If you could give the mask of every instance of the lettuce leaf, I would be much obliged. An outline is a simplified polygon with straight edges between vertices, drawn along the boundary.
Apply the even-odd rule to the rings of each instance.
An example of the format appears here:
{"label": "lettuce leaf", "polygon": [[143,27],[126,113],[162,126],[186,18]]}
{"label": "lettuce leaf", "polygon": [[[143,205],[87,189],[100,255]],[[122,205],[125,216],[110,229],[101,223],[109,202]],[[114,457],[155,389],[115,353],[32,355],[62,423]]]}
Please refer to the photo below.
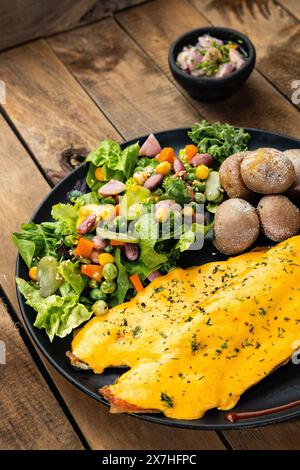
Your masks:
{"label": "lettuce leaf", "polygon": [[138,143],[127,146],[123,151],[117,142],[109,140],[105,140],[93,151],[89,153],[86,159],[86,162],[91,164],[87,176],[87,185],[94,190],[100,185],[95,178],[95,171],[97,167],[102,167],[105,174],[105,180],[115,179],[123,181],[132,176],[136,163],[140,147]]}
{"label": "lettuce leaf", "polygon": [[139,238],[140,255],[138,262],[135,262],[136,270],[133,272],[145,278],[153,271],[159,269],[159,267],[167,261],[167,257],[164,253],[159,253],[155,250],[155,246],[158,240],[158,225],[155,220],[152,214],[148,213],[140,217],[138,221],[135,226],[136,233]]}
{"label": "lettuce leaf", "polygon": [[63,297],[56,295],[52,295],[46,298],[41,297],[38,290],[33,287],[27,282],[21,278],[17,278],[16,281],[20,292],[26,299],[27,304],[37,311],[37,315],[35,321],[34,326],[40,329],[44,328],[51,342],[52,342],[55,336],[62,338],[66,336],[75,328],[79,326],[84,322],[90,319],[92,312],[88,310],[85,306],[78,301],[79,298],[77,294],[71,293]]}
{"label": "lettuce leaf", "polygon": [[45,256],[53,256],[58,259],[56,251],[59,246],[60,246],[63,233],[65,229],[64,225],[60,222],[44,222],[40,224],[31,223],[21,224],[21,233],[13,233],[12,238],[19,251],[20,255],[28,267],[31,267],[35,258],[41,258]]}
{"label": "lettuce leaf", "polygon": [[151,193],[149,189],[137,185],[129,186],[121,200],[121,214],[129,220],[133,220],[136,218],[134,214],[130,209],[133,206],[137,207],[137,205],[141,205],[149,197]]}
{"label": "lettuce leaf", "polygon": [[[181,253],[182,252],[188,250],[195,242],[199,242],[196,244],[202,244],[202,240],[204,243],[204,236],[208,233],[212,226],[213,225],[204,226],[206,225],[196,223],[192,223],[189,229],[182,234],[179,240],[176,245],[176,249],[179,249]],[[203,247],[199,245],[196,249],[199,249]],[[198,237],[202,237],[201,239],[197,238]]]}
{"label": "lettuce leaf", "polygon": [[76,233],[76,224],[78,216],[78,211],[73,205],[60,203],[55,205],[52,208],[51,215],[54,219],[64,223],[67,232],[72,233]]}
{"label": "lettuce leaf", "polygon": [[58,272],[64,279],[72,288],[76,294],[80,295],[86,286],[86,282],[87,278],[81,275],[79,271],[79,267],[73,263],[69,259],[60,263],[58,267]]}
{"label": "lettuce leaf", "polygon": [[114,306],[124,302],[127,292],[132,286],[127,273],[126,269],[123,265],[121,261],[121,252],[119,248],[115,252],[115,263],[118,269],[117,284],[117,288],[115,292],[111,295],[110,300],[110,306]]}
{"label": "lettuce leaf", "polygon": [[75,204],[74,203],[74,208],[77,210],[82,206],[89,204],[99,204],[99,199],[97,193],[93,191],[82,195],[77,198]]}

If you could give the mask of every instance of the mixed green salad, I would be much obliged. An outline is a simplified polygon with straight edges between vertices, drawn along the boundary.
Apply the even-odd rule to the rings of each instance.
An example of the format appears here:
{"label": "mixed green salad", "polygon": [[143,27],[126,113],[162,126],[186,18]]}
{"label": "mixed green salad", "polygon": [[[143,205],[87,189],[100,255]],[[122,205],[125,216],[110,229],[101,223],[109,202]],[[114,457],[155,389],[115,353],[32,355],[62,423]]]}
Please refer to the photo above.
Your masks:
{"label": "mixed green salad", "polygon": [[51,212],[53,221],[49,222],[22,224],[20,233],[13,233],[13,240],[28,268],[28,280],[17,278],[17,287],[28,303],[37,313],[34,325],[38,328],[44,328],[51,342],[55,336],[63,338],[93,315],[102,315],[111,307],[128,300],[155,278],[166,273],[178,265],[180,254],[194,246],[197,236],[204,237],[211,227],[206,218],[208,212],[213,213],[224,197],[219,181],[218,170],[223,160],[233,153],[247,149],[247,145],[250,135],[243,130],[225,124],[202,122],[194,125],[188,135],[193,143],[187,145],[176,154],[173,147],[162,148],[152,133],[141,146],[137,142],[122,149],[117,142],[105,140],[86,157],[87,173],[86,180],[68,193],[68,202],[54,205]]}

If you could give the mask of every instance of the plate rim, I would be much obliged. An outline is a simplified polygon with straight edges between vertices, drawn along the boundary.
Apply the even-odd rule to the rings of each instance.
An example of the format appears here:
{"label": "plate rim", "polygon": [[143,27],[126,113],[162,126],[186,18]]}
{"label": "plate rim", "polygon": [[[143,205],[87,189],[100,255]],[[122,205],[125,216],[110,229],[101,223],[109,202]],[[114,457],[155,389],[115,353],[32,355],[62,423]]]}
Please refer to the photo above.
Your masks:
{"label": "plate rim", "polygon": [[[188,421],[172,419],[158,414],[128,413],[129,416],[156,424],[184,429],[196,430],[217,431],[239,430],[256,427],[260,427],[293,419],[300,415],[300,405],[292,409],[242,421],[238,421],[233,423],[225,421],[221,424],[199,423],[201,419]],[[17,298],[23,321],[31,339],[40,352],[44,355],[51,365],[70,383],[82,392],[108,408],[109,406],[108,402],[99,394],[94,393],[74,378],[60,365],[56,361],[43,345],[36,335],[34,325],[27,316],[24,308],[25,304],[25,300],[19,291],[15,281],[15,286]],[[53,192],[58,191],[63,187],[67,179],[84,167],[85,163],[82,163],[68,174],[52,188],[42,200],[31,216],[29,222],[33,222],[39,211],[46,203],[49,197]],[[241,128],[250,133],[266,134],[292,141],[300,148],[300,139],[295,137],[267,130],[248,127],[234,126],[236,128]],[[153,131],[154,135],[169,133],[188,132],[192,127],[180,127],[176,128]],[[120,143],[121,148],[136,141],[145,139],[150,134],[148,133],[141,136],[138,136]],[[19,254],[17,254],[15,266],[15,277],[19,273],[21,258]],[[54,381],[55,388],[57,386]]]}

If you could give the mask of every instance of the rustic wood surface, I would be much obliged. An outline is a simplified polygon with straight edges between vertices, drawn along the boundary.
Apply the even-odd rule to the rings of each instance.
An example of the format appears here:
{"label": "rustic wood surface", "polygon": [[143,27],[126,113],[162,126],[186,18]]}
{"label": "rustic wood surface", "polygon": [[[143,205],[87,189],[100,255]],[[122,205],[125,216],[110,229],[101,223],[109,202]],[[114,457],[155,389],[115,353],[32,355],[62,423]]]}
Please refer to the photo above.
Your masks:
{"label": "rustic wood surface", "polygon": [[299,20],[300,20],[300,4],[298,0],[278,0],[278,3],[288,11],[296,18]]}
{"label": "rustic wood surface", "polygon": [[[0,54],[0,78],[6,82],[7,99],[0,122],[1,137],[0,162],[5,171],[0,172],[0,215],[3,255],[0,259],[0,280],[2,288],[19,316],[14,287],[14,265],[16,252],[9,238],[22,221],[27,221],[34,209],[55,183],[82,160],[86,152],[106,137],[122,140],[152,131],[188,125],[203,118],[225,121],[244,126],[263,128],[299,137],[300,120],[299,112],[291,102],[290,81],[298,79],[299,63],[297,56],[299,44],[299,1],[228,0],[221,2],[210,0],[153,0],[117,13],[112,17],[49,38],[28,43]],[[1,380],[8,383],[1,398],[0,448],[79,448],[86,446],[95,449],[244,449],[298,449],[300,440],[300,420],[262,428],[221,433],[192,431],[158,426],[127,416],[110,415],[107,408],[87,397],[68,383],[44,360],[47,372],[40,374],[33,347],[27,349],[6,310],[0,306],[0,338],[9,344],[9,364],[0,367]],[[234,96],[224,102],[210,105],[196,102],[174,83],[168,70],[167,53],[171,41],[184,31],[210,23],[231,26],[246,32],[256,45],[258,56],[257,67],[244,87]],[[62,15],[55,29],[35,33],[43,36],[78,24],[81,9],[88,8],[91,20],[99,19],[99,2],[80,1],[78,5],[78,14]],[[27,413],[19,413],[23,405]]]}
{"label": "rustic wood surface", "polygon": [[249,36],[257,49],[257,69],[275,85],[277,89],[284,93],[287,98],[291,99],[292,90],[291,85],[291,78],[296,79],[299,72],[299,63],[297,60],[300,54],[300,24],[292,15],[274,0],[262,0],[246,2],[243,0],[224,0],[221,2],[217,0],[191,0],[196,7],[212,24],[220,24],[237,29]]}
{"label": "rustic wood surface", "polygon": [[144,0],[47,0],[11,0],[0,2],[0,21],[1,37],[0,50],[5,49],[32,39],[46,36],[61,31],[105,17],[120,9],[134,5],[139,3]]}

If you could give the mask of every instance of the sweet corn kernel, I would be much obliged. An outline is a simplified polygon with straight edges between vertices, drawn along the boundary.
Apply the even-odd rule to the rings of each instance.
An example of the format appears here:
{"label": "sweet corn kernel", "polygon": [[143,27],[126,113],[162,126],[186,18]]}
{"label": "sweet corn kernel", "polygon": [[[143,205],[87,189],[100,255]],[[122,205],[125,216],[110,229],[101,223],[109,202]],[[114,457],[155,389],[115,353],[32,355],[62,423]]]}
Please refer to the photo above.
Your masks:
{"label": "sweet corn kernel", "polygon": [[166,222],[169,216],[169,209],[166,207],[160,207],[156,210],[155,215],[155,217],[158,222],[162,223]]}
{"label": "sweet corn kernel", "polygon": [[145,172],[139,171],[134,173],[133,177],[135,180],[139,185],[143,185],[147,178],[147,174],[146,176]]}
{"label": "sweet corn kernel", "polygon": [[190,206],[185,206],[182,211],[182,215],[185,217],[192,217],[194,213],[194,209]]}
{"label": "sweet corn kernel", "polygon": [[36,281],[38,280],[37,273],[38,269],[37,271],[37,267],[32,267],[31,269],[30,267],[29,274],[30,279],[34,280],[32,281]]}
{"label": "sweet corn kernel", "polygon": [[106,204],[108,205],[104,205],[99,212],[100,217],[105,221],[109,221],[115,218],[116,214],[115,206],[114,206],[111,204]]}
{"label": "sweet corn kernel", "polygon": [[101,253],[98,257],[100,265],[103,266],[109,263],[114,263],[114,257],[109,253]]}
{"label": "sweet corn kernel", "polygon": [[156,169],[156,173],[158,173],[166,176],[167,175],[170,173],[171,169],[171,163],[167,162],[169,161],[165,161],[157,165]]}
{"label": "sweet corn kernel", "polygon": [[196,168],[196,177],[203,180],[207,179],[209,175],[209,168],[206,166],[202,164]]}
{"label": "sweet corn kernel", "polygon": [[97,168],[95,171],[95,176],[98,181],[104,181],[105,179],[105,174],[103,169],[101,168]]}
{"label": "sweet corn kernel", "polygon": [[84,206],[83,206],[79,208],[78,212],[81,217],[88,217],[92,212],[91,210]]}

